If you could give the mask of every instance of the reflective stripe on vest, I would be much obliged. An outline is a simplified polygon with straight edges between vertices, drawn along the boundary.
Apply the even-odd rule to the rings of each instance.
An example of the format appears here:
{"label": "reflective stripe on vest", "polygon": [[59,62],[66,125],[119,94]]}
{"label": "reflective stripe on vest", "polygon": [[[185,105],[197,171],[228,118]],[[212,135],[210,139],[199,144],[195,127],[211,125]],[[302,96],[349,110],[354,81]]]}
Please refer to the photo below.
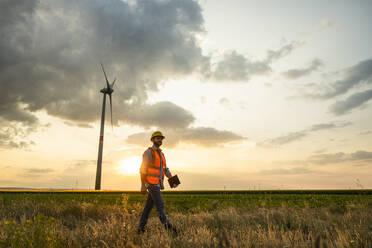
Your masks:
{"label": "reflective stripe on vest", "polygon": [[[160,173],[160,169],[161,163],[159,153],[152,148],[154,147],[149,147],[150,150],[151,148],[152,155],[153,161],[152,159],[152,164],[147,167],[147,176],[146,178],[148,183],[153,184],[158,184],[161,177]],[[163,172],[162,181],[164,181],[165,170],[166,166],[166,161],[163,153],[161,152],[160,152],[163,164]]]}

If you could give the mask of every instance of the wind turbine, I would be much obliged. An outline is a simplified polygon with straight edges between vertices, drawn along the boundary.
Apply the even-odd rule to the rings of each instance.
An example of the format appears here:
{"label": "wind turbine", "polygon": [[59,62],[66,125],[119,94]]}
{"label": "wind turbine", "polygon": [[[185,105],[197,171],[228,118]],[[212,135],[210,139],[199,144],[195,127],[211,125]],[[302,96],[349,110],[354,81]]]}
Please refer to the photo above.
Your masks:
{"label": "wind turbine", "polygon": [[116,77],[114,80],[110,85],[108,80],[102,62],[101,64],[102,70],[104,74],[106,82],[106,87],[100,90],[101,93],[103,93],[103,103],[102,107],[101,124],[100,130],[99,147],[98,152],[97,169],[96,173],[95,190],[100,190],[101,188],[101,181],[102,161],[103,142],[104,132],[105,110],[106,98],[106,94],[110,95],[109,96],[110,102],[111,122],[111,126],[113,130],[112,113],[112,99],[113,87],[116,80]]}

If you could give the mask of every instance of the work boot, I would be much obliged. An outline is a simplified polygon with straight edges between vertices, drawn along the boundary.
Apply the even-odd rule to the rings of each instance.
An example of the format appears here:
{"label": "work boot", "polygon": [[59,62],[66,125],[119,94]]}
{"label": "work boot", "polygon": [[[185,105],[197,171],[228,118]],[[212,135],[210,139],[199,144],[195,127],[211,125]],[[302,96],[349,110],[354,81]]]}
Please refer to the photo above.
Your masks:
{"label": "work boot", "polygon": [[179,232],[180,231],[173,226],[171,229],[174,235],[177,236],[178,236]]}
{"label": "work boot", "polygon": [[179,230],[173,226],[167,229],[168,233],[169,233],[173,236],[175,237],[179,235]]}
{"label": "work boot", "polygon": [[167,222],[164,226],[167,231],[170,232],[175,236],[176,236],[180,233],[179,232],[170,222]]}

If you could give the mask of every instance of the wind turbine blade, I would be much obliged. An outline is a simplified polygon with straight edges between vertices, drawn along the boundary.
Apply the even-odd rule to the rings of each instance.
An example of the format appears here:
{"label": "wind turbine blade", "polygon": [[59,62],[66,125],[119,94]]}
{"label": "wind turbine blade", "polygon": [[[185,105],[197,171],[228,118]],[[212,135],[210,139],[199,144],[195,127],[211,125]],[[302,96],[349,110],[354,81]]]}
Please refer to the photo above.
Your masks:
{"label": "wind turbine blade", "polygon": [[111,87],[112,89],[116,81],[116,78],[115,78],[111,85]]}
{"label": "wind turbine blade", "polygon": [[109,87],[109,83],[107,78],[106,73],[104,69],[102,62],[101,65],[105,78],[108,89]]}
{"label": "wind turbine blade", "polygon": [[113,125],[112,110],[112,96],[113,95],[109,94],[110,101],[110,105],[111,119],[111,125],[113,131]]}

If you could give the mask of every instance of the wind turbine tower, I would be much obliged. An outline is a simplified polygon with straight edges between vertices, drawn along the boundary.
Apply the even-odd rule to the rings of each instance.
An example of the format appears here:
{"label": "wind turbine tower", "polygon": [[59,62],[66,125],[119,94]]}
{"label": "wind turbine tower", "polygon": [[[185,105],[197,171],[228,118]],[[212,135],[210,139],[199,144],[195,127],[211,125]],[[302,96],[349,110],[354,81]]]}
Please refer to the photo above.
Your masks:
{"label": "wind turbine tower", "polygon": [[114,80],[110,85],[108,80],[102,62],[101,64],[102,70],[104,74],[106,82],[106,87],[100,90],[101,93],[103,93],[103,102],[102,107],[101,124],[100,128],[99,147],[98,152],[97,169],[96,173],[95,190],[100,190],[101,188],[101,183],[102,163],[103,140],[104,134],[105,111],[106,99],[106,95],[109,95],[110,102],[111,122],[111,126],[113,129],[112,114],[112,99],[113,87],[116,80],[116,77]]}

